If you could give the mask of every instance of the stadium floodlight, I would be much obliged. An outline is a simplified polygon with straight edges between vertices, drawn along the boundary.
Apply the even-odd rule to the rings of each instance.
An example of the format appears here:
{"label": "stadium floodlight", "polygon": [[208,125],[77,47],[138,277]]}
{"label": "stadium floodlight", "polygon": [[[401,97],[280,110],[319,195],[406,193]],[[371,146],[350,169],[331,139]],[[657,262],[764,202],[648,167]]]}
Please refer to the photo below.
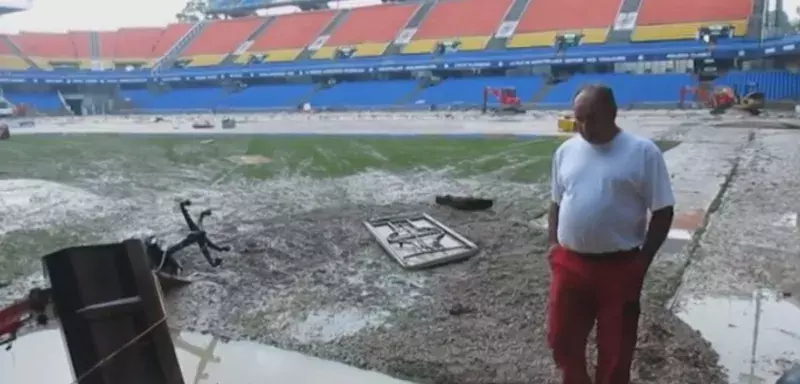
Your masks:
{"label": "stadium floodlight", "polygon": [[555,36],[553,45],[557,51],[562,52],[569,48],[576,47],[580,45],[584,36],[583,34],[579,33],[567,33],[563,34],[559,34]]}
{"label": "stadium floodlight", "polygon": [[735,27],[732,25],[711,25],[698,28],[696,38],[701,41],[711,46],[715,45],[720,39],[729,39],[735,37]]}
{"label": "stadium floodlight", "polygon": [[444,40],[446,41],[441,41],[437,43],[434,53],[438,55],[445,55],[443,54],[458,52],[458,49],[462,42],[458,40]]}

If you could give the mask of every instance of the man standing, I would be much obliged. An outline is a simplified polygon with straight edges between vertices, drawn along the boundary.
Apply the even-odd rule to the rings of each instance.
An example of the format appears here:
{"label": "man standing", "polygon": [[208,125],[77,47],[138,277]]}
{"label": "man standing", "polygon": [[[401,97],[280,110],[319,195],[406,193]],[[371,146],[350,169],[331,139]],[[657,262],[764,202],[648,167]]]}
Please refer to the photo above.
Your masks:
{"label": "man standing", "polygon": [[[667,236],[672,222],[674,199],[666,166],[660,150],[651,140],[622,131],[616,124],[617,106],[612,89],[604,86],[588,86],[579,92],[574,101],[574,116],[579,134],[563,143],[555,152],[551,174],[552,200],[549,215],[549,258],[552,274],[549,302],[548,341],[556,364],[563,373],[563,384],[592,384],[587,372],[585,351],[588,335],[597,321],[598,358],[594,384],[630,384],[630,369],[636,344],[642,284],[648,267]],[[652,216],[648,225],[648,210]]]}

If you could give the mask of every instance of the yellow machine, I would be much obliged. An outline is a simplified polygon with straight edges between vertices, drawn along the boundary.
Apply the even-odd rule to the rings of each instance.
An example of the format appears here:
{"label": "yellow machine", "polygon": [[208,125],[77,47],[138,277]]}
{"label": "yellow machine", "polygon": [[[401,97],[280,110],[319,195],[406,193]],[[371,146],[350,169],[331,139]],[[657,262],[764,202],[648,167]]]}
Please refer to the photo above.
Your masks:
{"label": "yellow machine", "polygon": [[559,117],[557,124],[559,132],[570,133],[575,132],[575,121],[573,117],[569,115]]}

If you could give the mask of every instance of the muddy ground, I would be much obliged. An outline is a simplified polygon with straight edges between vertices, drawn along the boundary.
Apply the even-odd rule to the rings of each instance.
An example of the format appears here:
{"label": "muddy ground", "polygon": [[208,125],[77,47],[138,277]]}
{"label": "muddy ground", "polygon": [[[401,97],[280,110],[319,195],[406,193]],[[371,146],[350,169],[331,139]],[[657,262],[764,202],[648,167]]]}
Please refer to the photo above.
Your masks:
{"label": "muddy ground", "polygon": [[[182,258],[187,269],[198,271],[197,282],[168,296],[168,308],[173,326],[202,332],[210,332],[231,339],[249,339],[380,371],[419,383],[559,383],[544,341],[548,269],[543,255],[545,236],[535,219],[544,214],[546,189],[516,186],[504,191],[502,188],[478,189],[478,181],[459,185],[458,189],[440,192],[475,192],[498,199],[492,212],[463,213],[433,205],[433,194],[428,190],[392,196],[342,198],[359,185],[339,184],[292,196],[283,185],[286,209],[277,209],[257,219],[243,210],[238,219],[210,225],[221,241],[234,246],[221,269],[211,270],[201,258],[185,254]],[[634,383],[724,383],[727,381],[717,364],[717,355],[700,336],[663,307],[673,285],[655,281],[664,275],[656,268],[646,283],[639,347],[634,368]],[[380,250],[363,226],[362,219],[412,211],[425,211],[478,244],[483,250],[467,262],[419,272],[405,272]],[[441,180],[374,180],[373,195],[382,188],[443,183]],[[0,301],[8,301],[36,280],[21,280],[0,291]],[[258,194],[251,191],[241,197],[230,194],[214,195],[240,205]],[[663,121],[652,124],[655,130],[672,131],[675,122]],[[134,213],[127,220],[146,220],[147,214],[164,211],[162,205],[144,214]],[[258,202],[258,209],[268,210],[268,203]],[[223,213],[227,218],[237,219],[233,212]]]}

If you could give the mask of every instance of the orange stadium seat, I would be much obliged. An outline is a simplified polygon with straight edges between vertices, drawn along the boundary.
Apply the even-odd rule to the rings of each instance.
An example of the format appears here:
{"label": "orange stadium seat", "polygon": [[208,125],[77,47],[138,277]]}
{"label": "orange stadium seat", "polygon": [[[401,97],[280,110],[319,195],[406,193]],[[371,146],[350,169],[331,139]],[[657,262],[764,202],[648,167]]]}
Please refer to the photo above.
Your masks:
{"label": "orange stadium seat", "polygon": [[188,32],[192,24],[176,23],[163,27],[125,28],[114,31],[98,32],[99,46],[99,56],[102,61],[103,68],[119,68],[134,67],[143,68],[148,67],[162,56],[183,36]]}
{"label": "orange stadium seat", "polygon": [[5,43],[7,36],[3,35],[0,35],[0,70],[24,70],[30,67],[26,61],[22,58],[17,55],[12,48]]}
{"label": "orange stadium seat", "polygon": [[552,46],[556,35],[567,33],[576,33],[583,34],[582,44],[597,44],[605,42],[609,31],[613,25],[621,5],[622,0],[532,0],[518,22],[514,35],[508,40],[507,47],[512,48],[520,48]]}
{"label": "orange stadium seat", "polygon": [[[511,6],[512,0],[446,0],[438,3],[430,10],[410,42],[404,46],[402,52],[408,54],[431,53],[439,42],[449,40],[461,42],[458,49],[462,51],[472,51],[483,50],[491,39]],[[535,2],[547,0],[531,0]]]}
{"label": "orange stadium seat", "polygon": [[280,62],[293,61],[310,45],[315,42],[320,33],[332,22],[338,11],[326,10],[322,11],[306,12],[276,16],[270,23],[251,43],[244,53],[239,55],[235,61],[240,64],[249,63],[253,55],[265,55],[265,62]]}
{"label": "orange stadium seat", "polygon": [[638,14],[637,25],[633,32],[631,39],[635,41],[654,41],[671,40],[694,39],[698,29],[703,26],[714,25],[732,25],[736,36],[746,36],[748,20],[753,8],[753,0],[643,0]]}
{"label": "orange stadium seat", "polygon": [[90,32],[79,32],[74,31],[66,33],[40,33],[24,32],[9,37],[12,42],[41,69],[52,69],[58,67],[63,67],[89,69],[91,65],[90,43]]}
{"label": "orange stadium seat", "polygon": [[267,19],[259,17],[248,17],[228,20],[214,21],[207,24],[198,35],[197,34],[181,53],[182,59],[186,61],[188,66],[198,67],[218,65],[248,39]]}
{"label": "orange stadium seat", "polygon": [[319,59],[329,59],[333,58],[338,47],[351,46],[355,48],[353,57],[369,57],[382,55],[402,29],[407,25],[411,18],[420,7],[420,4],[394,4],[392,5],[378,5],[352,9],[341,24],[333,32],[323,46],[316,51],[312,58]]}

